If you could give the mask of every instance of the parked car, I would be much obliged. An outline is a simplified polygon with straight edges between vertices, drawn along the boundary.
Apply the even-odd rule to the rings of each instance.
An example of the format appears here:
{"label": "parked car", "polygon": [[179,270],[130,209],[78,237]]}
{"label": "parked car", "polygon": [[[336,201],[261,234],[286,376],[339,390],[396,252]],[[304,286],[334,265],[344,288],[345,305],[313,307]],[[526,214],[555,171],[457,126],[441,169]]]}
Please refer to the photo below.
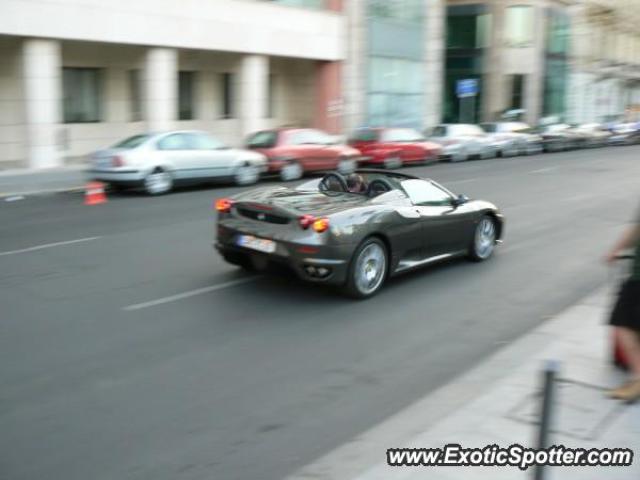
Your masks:
{"label": "parked car", "polygon": [[360,151],[362,156],[361,163],[382,166],[386,168],[398,168],[403,165],[421,163],[432,161],[438,161],[442,146],[431,142],[427,142],[424,136],[416,130],[408,128],[361,128],[356,130],[349,140],[349,144]]}
{"label": "parked car", "polygon": [[640,144],[640,130],[637,123],[624,123],[616,125],[612,128],[612,134],[609,140],[609,144],[614,145],[619,145],[623,146]]}
{"label": "parked car", "polygon": [[91,154],[89,174],[91,178],[108,183],[115,188],[134,187],[143,187],[148,194],[155,195],[169,192],[176,184],[201,183],[213,180],[230,180],[239,185],[248,185],[257,182],[261,173],[267,169],[267,161],[264,155],[246,150],[231,148],[207,133],[199,131],[172,131],[161,133],[149,133],[132,136],[110,147]]}
{"label": "parked car", "polygon": [[442,151],[441,155],[443,159],[451,161],[465,161],[472,157],[487,158],[491,158],[496,156],[497,152],[496,148],[493,144],[492,140],[479,126],[470,124],[441,124],[427,132],[427,137],[429,141],[442,145]]}
{"label": "parked car", "polygon": [[601,147],[609,143],[609,139],[612,135],[611,132],[599,123],[590,123],[586,124],[580,124],[575,126],[571,129],[573,132],[583,136],[583,146],[589,148]]}
{"label": "parked car", "polygon": [[249,136],[246,143],[247,148],[265,155],[268,159],[268,173],[279,175],[281,180],[286,181],[299,179],[307,172],[329,170],[337,170],[344,174],[353,172],[357,168],[357,164],[360,158],[360,152],[350,146],[337,144],[337,139],[320,130],[307,128],[280,128],[276,129],[259,131]]}
{"label": "parked car", "polygon": [[531,155],[541,153],[543,149],[543,144],[542,137],[531,132],[531,128],[528,124],[521,122],[488,122],[480,124],[481,127],[492,139],[498,155],[502,157],[507,157],[527,154]]}
{"label": "parked car", "polygon": [[544,152],[557,152],[570,150],[580,148],[585,145],[586,139],[585,135],[573,131],[570,125],[558,123],[539,127],[538,131],[543,140]]}
{"label": "parked car", "polygon": [[333,172],[293,188],[275,186],[249,190],[228,198],[217,199],[215,205],[218,212],[215,247],[227,262],[248,269],[265,269],[271,264],[287,265],[302,279],[310,282],[342,286],[344,291],[357,298],[371,297],[379,291],[388,277],[439,261],[464,256],[476,261],[487,260],[502,241],[504,217],[494,204],[457,195],[431,180],[386,170],[357,170],[365,188],[351,191],[344,176]]}

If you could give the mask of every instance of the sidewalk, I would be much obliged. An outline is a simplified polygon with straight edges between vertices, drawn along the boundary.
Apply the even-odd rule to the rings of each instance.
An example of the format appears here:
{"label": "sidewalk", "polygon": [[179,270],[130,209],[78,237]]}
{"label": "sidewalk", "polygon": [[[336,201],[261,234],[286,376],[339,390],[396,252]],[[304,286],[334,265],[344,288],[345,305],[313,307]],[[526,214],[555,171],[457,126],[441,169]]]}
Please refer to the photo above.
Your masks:
{"label": "sidewalk", "polygon": [[549,443],[576,448],[630,448],[634,450],[634,464],[629,467],[600,467],[548,468],[547,480],[634,480],[640,478],[640,403],[628,406],[606,397],[605,390],[620,383],[626,376],[611,365],[609,357],[609,331],[605,324],[611,302],[611,289],[603,289],[545,323],[524,337],[502,349],[478,367],[316,462],[304,468],[291,477],[297,479],[419,480],[463,480],[474,479],[503,480],[533,479],[533,471],[522,472],[514,467],[390,467],[386,465],[386,449],[402,447],[421,448],[437,448],[449,443],[457,443],[465,447],[483,447],[494,443],[504,447],[517,443],[529,447],[535,446],[542,368],[548,358],[560,361],[560,381],[557,385],[553,427]]}
{"label": "sidewalk", "polygon": [[12,197],[12,196],[70,191],[79,190],[83,189],[87,179],[86,173],[87,165],[71,165],[69,166],[38,170],[26,169],[20,169],[0,170],[0,198]]}

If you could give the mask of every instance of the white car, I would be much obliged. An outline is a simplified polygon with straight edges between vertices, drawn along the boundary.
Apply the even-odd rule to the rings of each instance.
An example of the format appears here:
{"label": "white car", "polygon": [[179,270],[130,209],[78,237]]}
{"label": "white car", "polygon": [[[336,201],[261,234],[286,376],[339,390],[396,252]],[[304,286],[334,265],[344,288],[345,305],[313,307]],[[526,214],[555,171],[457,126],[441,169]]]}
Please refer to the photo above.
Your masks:
{"label": "white car", "polygon": [[527,123],[515,122],[487,122],[480,125],[483,130],[492,138],[494,146],[501,157],[508,157],[527,154],[527,155],[540,154],[543,150],[543,142],[541,136],[530,133],[531,128]]}
{"label": "white car", "polygon": [[135,135],[120,142],[107,149],[97,151],[91,155],[89,175],[92,179],[105,182],[116,188],[131,187],[143,187],[148,194],[156,195],[168,192],[177,184],[198,183],[214,180],[229,180],[239,185],[249,185],[258,181],[261,173],[267,170],[267,160],[264,155],[247,150],[231,148],[207,133],[199,131],[171,131],[162,133],[154,133]]}
{"label": "white car", "polygon": [[440,144],[442,147],[441,157],[447,160],[454,161],[465,161],[472,157],[487,158],[492,158],[496,156],[496,148],[492,143],[491,139],[480,127],[470,124],[442,124],[433,128],[430,132],[426,132],[428,137],[428,141]]}

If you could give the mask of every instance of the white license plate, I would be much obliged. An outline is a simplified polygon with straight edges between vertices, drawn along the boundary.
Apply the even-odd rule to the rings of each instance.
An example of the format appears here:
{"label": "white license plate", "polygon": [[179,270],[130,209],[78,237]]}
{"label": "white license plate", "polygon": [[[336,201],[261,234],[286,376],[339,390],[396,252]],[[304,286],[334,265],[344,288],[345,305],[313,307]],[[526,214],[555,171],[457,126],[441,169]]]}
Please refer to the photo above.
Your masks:
{"label": "white license plate", "polygon": [[276,242],[270,240],[258,238],[250,235],[240,235],[237,239],[237,245],[259,251],[267,253],[271,253],[275,252],[276,248]]}

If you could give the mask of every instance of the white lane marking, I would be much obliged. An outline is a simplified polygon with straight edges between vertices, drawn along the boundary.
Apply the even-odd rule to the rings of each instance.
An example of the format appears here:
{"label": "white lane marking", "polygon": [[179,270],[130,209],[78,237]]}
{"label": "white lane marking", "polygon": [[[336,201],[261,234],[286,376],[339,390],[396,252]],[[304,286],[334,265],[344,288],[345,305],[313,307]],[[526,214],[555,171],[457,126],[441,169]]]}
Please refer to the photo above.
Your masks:
{"label": "white lane marking", "polygon": [[234,280],[227,282],[197,289],[149,301],[123,307],[123,310],[128,311],[133,311],[155,306],[180,300],[194,296],[215,291],[220,290],[259,279],[260,275]]}
{"label": "white lane marking", "polygon": [[0,252],[0,256],[3,256],[17,254],[30,252],[48,248],[67,245],[85,242],[92,241],[102,237],[86,237],[88,238],[83,238],[72,240],[52,243],[35,246],[22,249],[2,252]]}
{"label": "white lane marking", "polygon": [[548,167],[536,170],[531,171],[528,173],[545,173],[551,171],[557,170],[560,167],[558,166],[551,166],[553,167]]}

